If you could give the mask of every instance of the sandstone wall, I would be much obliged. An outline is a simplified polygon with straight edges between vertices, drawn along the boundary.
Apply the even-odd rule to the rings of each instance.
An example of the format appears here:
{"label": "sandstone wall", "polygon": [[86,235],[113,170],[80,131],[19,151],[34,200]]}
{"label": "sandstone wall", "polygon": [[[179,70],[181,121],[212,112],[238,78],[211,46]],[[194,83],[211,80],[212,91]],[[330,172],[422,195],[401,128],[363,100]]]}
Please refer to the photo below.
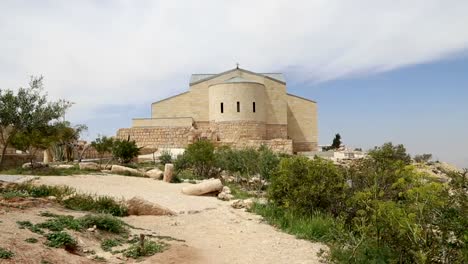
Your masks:
{"label": "sandstone wall", "polygon": [[318,145],[317,142],[293,142],[293,150],[295,153],[300,152],[306,152],[315,151],[318,149]]}
{"label": "sandstone wall", "polygon": [[136,118],[132,120],[132,127],[188,127],[192,126],[193,120],[191,117],[176,117],[172,118]]}
{"label": "sandstone wall", "polygon": [[288,138],[287,129],[287,125],[277,124],[266,124],[266,139],[286,139]]}
{"label": "sandstone wall", "polygon": [[[286,84],[258,75],[249,72],[244,70],[239,69],[237,70],[228,72],[209,80],[194,84],[190,88],[190,95],[194,100],[194,104],[197,104],[193,115],[189,115],[198,121],[209,121],[209,86],[223,82],[234,77],[240,77],[257,82],[265,86],[265,100],[266,123],[271,124],[287,124],[287,111]],[[199,108],[200,105],[206,107],[202,108]]]}
{"label": "sandstone wall", "polygon": [[127,139],[128,135],[130,135],[130,139],[135,141],[139,147],[150,148],[183,148],[187,147],[190,130],[191,127],[154,127],[150,128],[123,128],[118,130],[116,137],[122,139]]}
{"label": "sandstone wall", "polygon": [[287,136],[296,143],[297,147],[294,151],[314,151],[318,141],[317,113],[316,103],[312,101],[292,95],[287,96],[288,107],[287,111],[288,115]]}
{"label": "sandstone wall", "polygon": [[232,121],[230,122],[212,122],[211,128],[217,136],[217,140],[227,142],[234,142],[244,140],[262,140],[266,139],[266,128],[265,123],[252,121]]}
{"label": "sandstone wall", "polygon": [[263,145],[269,147],[273,152],[280,153],[293,154],[293,144],[292,140],[286,139],[274,139],[272,140],[246,140],[235,142],[229,142],[231,143],[223,142],[218,142],[218,145],[224,145],[229,146],[235,149],[251,148],[255,148],[256,149]]}

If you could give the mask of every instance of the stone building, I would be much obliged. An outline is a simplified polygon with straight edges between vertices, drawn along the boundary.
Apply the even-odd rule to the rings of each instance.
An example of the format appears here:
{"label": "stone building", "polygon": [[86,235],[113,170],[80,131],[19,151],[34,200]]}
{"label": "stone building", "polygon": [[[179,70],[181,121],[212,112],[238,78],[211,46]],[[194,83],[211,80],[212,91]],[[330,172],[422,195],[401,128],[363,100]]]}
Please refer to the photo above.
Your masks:
{"label": "stone building", "polygon": [[153,103],[151,118],[135,118],[132,123],[132,127],[119,129],[116,137],[123,138],[129,137],[136,141],[139,146],[150,148],[183,148],[194,141],[200,139],[208,139],[219,145],[229,145],[235,148],[250,147],[257,147],[261,145],[266,145],[278,152],[293,153],[307,151],[316,151],[318,138],[316,102],[287,93],[285,80],[282,73],[256,73],[239,68],[216,74],[192,74],[188,91]]}

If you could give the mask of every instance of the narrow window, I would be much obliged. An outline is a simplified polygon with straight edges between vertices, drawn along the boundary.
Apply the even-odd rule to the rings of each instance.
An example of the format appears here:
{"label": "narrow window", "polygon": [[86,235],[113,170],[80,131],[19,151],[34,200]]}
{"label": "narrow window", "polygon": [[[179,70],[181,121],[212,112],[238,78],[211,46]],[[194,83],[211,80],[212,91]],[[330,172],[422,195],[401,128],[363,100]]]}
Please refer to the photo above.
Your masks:
{"label": "narrow window", "polygon": [[238,100],[237,105],[237,112],[240,112],[240,103]]}
{"label": "narrow window", "polygon": [[254,101],[253,103],[253,111],[255,114],[256,110],[256,106]]}
{"label": "narrow window", "polygon": [[223,107],[223,103],[221,101],[220,108],[221,113],[225,112],[224,111]]}

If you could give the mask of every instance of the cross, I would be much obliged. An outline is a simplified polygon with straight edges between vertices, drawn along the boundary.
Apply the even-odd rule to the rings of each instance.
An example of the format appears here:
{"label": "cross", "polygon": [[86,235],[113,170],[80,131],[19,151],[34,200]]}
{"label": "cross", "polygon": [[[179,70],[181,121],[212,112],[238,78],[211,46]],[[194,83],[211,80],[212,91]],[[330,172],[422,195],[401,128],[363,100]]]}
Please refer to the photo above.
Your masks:
{"label": "cross", "polygon": [[236,63],[236,68],[239,69],[239,63]]}

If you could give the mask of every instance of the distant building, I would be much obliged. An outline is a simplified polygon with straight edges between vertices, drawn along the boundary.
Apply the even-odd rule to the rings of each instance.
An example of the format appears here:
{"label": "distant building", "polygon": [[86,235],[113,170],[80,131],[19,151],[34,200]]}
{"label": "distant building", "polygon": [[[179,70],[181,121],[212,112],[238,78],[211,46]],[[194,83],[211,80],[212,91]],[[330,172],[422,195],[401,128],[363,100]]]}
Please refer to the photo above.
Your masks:
{"label": "distant building", "polygon": [[133,119],[132,127],[120,129],[117,133],[118,138],[130,138],[136,141],[139,146],[151,148],[183,148],[194,141],[202,138],[210,140],[217,144],[241,147],[266,145],[277,151],[292,153],[317,150],[318,135],[317,122],[317,107],[314,101],[287,93],[285,80],[282,73],[256,73],[238,68],[217,74],[192,74],[188,91],[153,103],[151,107],[152,113],[151,118],[139,118]]}

